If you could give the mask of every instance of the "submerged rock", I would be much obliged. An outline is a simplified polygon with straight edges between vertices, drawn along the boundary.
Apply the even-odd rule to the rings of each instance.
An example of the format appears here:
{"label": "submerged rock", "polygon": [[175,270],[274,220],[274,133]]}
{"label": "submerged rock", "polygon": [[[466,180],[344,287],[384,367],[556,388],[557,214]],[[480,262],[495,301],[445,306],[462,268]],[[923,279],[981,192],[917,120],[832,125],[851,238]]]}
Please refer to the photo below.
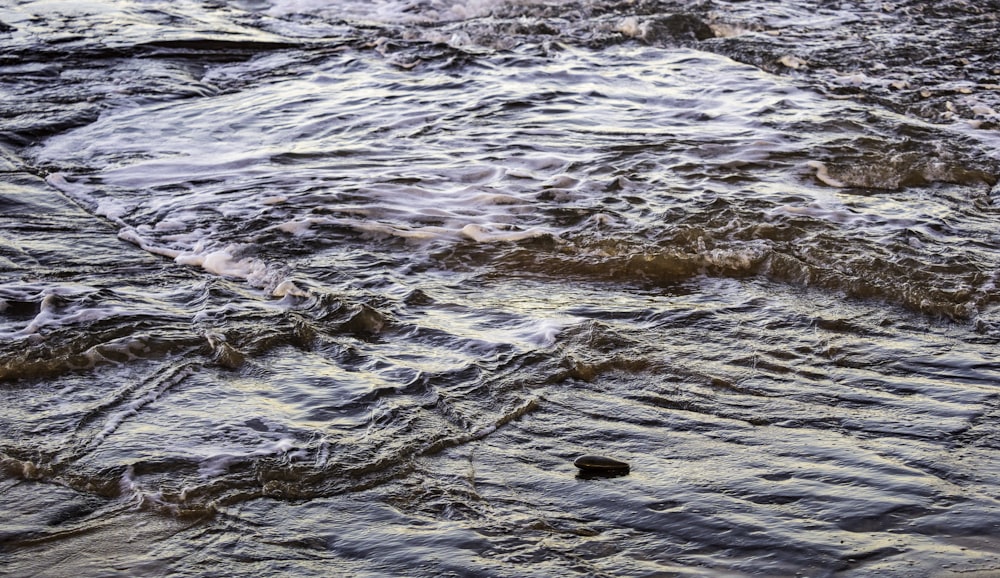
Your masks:
{"label": "submerged rock", "polygon": [[641,27],[641,39],[650,44],[658,44],[680,42],[700,41],[715,37],[713,30],[703,21],[694,15],[686,14],[671,14],[646,21]]}
{"label": "submerged rock", "polygon": [[580,470],[580,475],[591,476],[597,476],[612,477],[626,475],[631,471],[629,464],[609,457],[594,455],[585,455],[578,458],[574,461],[574,465]]}
{"label": "submerged rock", "polygon": [[386,322],[385,316],[374,308],[366,304],[362,304],[358,310],[345,322],[340,327],[341,331],[358,334],[375,334],[381,332]]}

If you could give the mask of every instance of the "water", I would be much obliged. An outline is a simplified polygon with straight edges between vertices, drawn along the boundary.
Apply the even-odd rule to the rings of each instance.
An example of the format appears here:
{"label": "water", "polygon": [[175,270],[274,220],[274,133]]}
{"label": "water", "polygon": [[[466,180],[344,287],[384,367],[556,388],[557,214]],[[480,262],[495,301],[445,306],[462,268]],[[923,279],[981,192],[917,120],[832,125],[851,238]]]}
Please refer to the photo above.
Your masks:
{"label": "water", "polygon": [[[987,576],[1000,572],[998,235],[1000,67],[996,3],[848,2],[476,2],[146,1],[62,2],[37,0],[0,7],[1,168],[0,187],[0,574],[26,575],[675,576]],[[580,478],[572,460],[589,452],[630,462],[628,477]]]}

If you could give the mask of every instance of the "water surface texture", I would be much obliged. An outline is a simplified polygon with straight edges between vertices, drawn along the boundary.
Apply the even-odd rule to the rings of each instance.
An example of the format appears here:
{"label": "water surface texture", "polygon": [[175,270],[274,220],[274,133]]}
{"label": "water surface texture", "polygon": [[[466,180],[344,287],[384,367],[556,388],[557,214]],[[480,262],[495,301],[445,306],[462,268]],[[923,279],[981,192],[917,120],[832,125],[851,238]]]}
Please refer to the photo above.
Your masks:
{"label": "water surface texture", "polygon": [[[14,576],[993,576],[1000,571],[1000,134],[1000,4],[989,2],[544,0],[491,1],[149,0],[13,0],[0,9],[0,572]],[[580,476],[572,461],[588,453],[628,462],[628,476]]]}

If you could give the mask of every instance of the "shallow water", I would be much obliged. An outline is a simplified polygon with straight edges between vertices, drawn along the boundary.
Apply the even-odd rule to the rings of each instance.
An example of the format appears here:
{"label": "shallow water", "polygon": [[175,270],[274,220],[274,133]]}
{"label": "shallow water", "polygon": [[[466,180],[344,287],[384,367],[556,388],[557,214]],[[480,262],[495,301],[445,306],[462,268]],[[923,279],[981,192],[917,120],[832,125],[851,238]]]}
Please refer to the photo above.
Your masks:
{"label": "shallow water", "polygon": [[[918,576],[1000,572],[1000,380],[998,296],[998,6],[979,3],[765,2],[486,2],[106,2],[22,1],[0,9],[0,168],[0,556],[9,575],[277,575]],[[572,461],[585,453],[628,461],[628,476],[580,477]]]}

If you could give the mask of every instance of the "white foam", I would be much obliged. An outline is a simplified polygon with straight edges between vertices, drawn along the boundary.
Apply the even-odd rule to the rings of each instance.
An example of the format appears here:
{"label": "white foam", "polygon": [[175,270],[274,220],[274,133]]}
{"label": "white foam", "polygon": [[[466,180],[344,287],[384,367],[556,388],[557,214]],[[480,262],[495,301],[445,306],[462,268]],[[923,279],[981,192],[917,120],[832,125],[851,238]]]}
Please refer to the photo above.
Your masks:
{"label": "white foam", "polygon": [[272,447],[272,451],[276,453],[286,453],[295,447],[296,441],[292,438],[283,438],[276,441]]}
{"label": "white foam", "polygon": [[234,277],[247,279],[262,276],[266,270],[265,265],[259,261],[251,259],[240,259],[233,256],[234,244],[225,248],[203,253],[181,253],[174,258],[178,264],[198,266],[211,273],[221,276]]}
{"label": "white foam", "polygon": [[127,227],[119,231],[118,238],[124,241],[132,243],[148,252],[173,259],[182,253],[180,250],[157,246],[146,242],[146,241],[135,228]]}
{"label": "white foam", "polygon": [[272,296],[280,298],[288,296],[301,297],[308,297],[309,293],[306,291],[301,289],[292,280],[284,280],[276,285],[275,287],[271,292]]}
{"label": "white foam", "polygon": [[801,58],[791,55],[785,55],[778,59],[779,63],[788,68],[794,69],[796,70],[807,66],[807,62]]}
{"label": "white foam", "polygon": [[154,230],[158,232],[186,230],[187,225],[184,221],[177,219],[164,219],[155,224]]}
{"label": "white foam", "polygon": [[640,23],[636,17],[631,16],[625,18],[618,23],[617,31],[628,37],[637,38],[641,36],[643,32]]}
{"label": "white foam", "polygon": [[522,334],[522,338],[535,345],[541,347],[549,347],[555,344],[559,334],[568,326],[577,321],[577,319],[542,319],[535,322],[525,328],[526,332]]}
{"label": "white foam", "polygon": [[977,102],[971,106],[971,112],[976,115],[983,116],[997,116],[997,112],[991,107],[987,105]]}
{"label": "white foam", "polygon": [[808,161],[805,165],[816,170],[815,175],[817,179],[831,187],[839,188],[843,188],[847,186],[846,184],[830,175],[828,171],[828,167],[823,163],[819,161]]}
{"label": "white foam", "polygon": [[872,79],[862,72],[853,72],[839,75],[834,79],[838,84],[859,87],[864,85],[873,83]]}
{"label": "white foam", "polygon": [[219,276],[241,278],[246,280],[257,286],[261,286],[269,276],[269,269],[265,263],[257,259],[239,258],[234,255],[246,246],[232,244],[220,249],[205,249],[202,242],[197,244],[191,250],[187,251],[161,246],[147,242],[135,228],[128,227],[119,232],[119,238],[136,245],[150,253],[170,258],[180,265],[200,267],[206,271]]}
{"label": "white foam", "polygon": [[313,225],[317,223],[317,219],[306,218],[306,219],[293,220],[281,224],[276,227],[280,231],[297,236],[303,236],[307,234]]}
{"label": "white foam", "polygon": [[491,326],[489,334],[495,336],[494,342],[512,343],[526,349],[545,348],[555,345],[559,335],[567,328],[584,320],[582,318],[572,317],[561,317],[557,318],[545,317],[543,318],[528,318],[511,327],[499,327]]}
{"label": "white foam", "polygon": [[460,232],[465,237],[479,243],[488,243],[502,241],[508,242],[517,241],[545,236],[550,234],[549,232],[541,229],[535,228],[520,230],[513,228],[496,228],[486,225],[470,224],[463,227]]}

